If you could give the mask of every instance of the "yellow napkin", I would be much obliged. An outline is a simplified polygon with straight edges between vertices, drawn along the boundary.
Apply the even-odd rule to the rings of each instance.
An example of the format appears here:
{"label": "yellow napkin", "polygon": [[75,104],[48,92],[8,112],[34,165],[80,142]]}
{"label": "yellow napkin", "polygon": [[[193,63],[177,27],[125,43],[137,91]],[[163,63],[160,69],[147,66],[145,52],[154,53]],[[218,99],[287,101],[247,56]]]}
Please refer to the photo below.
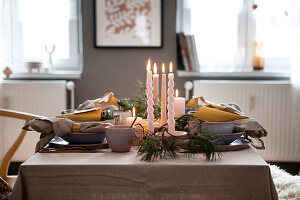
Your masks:
{"label": "yellow napkin", "polygon": [[65,114],[56,116],[58,118],[62,118],[66,117],[74,121],[82,122],[93,121],[100,121],[101,119],[101,114],[102,110],[97,108],[92,108],[92,109],[77,111],[76,111],[73,113],[69,114]]}
{"label": "yellow napkin", "polygon": [[194,98],[193,97],[194,101],[190,103],[197,104],[199,107],[201,102],[203,106],[203,104],[206,106],[201,107],[194,115],[200,119],[204,121],[228,121],[240,119],[247,119],[248,117],[244,115],[236,104],[235,105],[234,103],[235,107],[232,107],[233,104],[221,104],[223,105],[213,103],[205,100],[203,97],[197,97],[199,98]]}
{"label": "yellow napkin", "polygon": [[119,107],[118,102],[119,101],[118,98],[116,98],[112,92],[108,93],[107,93],[103,95],[103,97],[93,100],[94,105],[97,107],[105,107],[111,105],[113,105]]}
{"label": "yellow napkin", "polygon": [[186,108],[199,108],[198,98],[192,97],[188,102],[186,105]]}
{"label": "yellow napkin", "polygon": [[239,115],[237,114],[226,111],[224,111],[214,108],[203,106],[205,107],[201,107],[194,115],[200,119],[204,121],[210,121],[208,122],[219,121],[230,121],[240,119],[245,119],[249,117]]}

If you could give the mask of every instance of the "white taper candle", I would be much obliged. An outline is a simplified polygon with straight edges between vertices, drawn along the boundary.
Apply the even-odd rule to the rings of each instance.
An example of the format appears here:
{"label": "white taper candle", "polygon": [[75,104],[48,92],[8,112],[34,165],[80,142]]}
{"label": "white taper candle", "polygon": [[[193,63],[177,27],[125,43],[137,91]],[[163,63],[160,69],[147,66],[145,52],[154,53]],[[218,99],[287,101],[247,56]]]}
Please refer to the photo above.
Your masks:
{"label": "white taper candle", "polygon": [[154,110],[153,105],[154,105],[153,96],[153,89],[152,76],[151,65],[150,58],[147,65],[147,81],[146,85],[147,89],[147,120],[148,118],[147,128],[148,132],[153,133],[154,133],[154,113],[153,115]]}
{"label": "white taper candle", "polygon": [[175,132],[175,121],[174,116],[175,118],[174,107],[174,74],[172,73],[173,67],[172,62],[170,62],[169,72],[168,77],[168,129],[169,133],[174,134]]}
{"label": "white taper candle", "polygon": [[153,75],[153,83],[154,91],[153,89],[154,100],[154,104],[158,104],[159,92],[159,74],[157,74],[157,67],[156,63],[154,63],[153,70],[154,74]]}
{"label": "white taper candle", "polygon": [[166,82],[165,65],[163,62],[162,67],[162,77],[161,81],[162,79],[161,86],[161,125],[163,125],[167,123],[166,110]]}

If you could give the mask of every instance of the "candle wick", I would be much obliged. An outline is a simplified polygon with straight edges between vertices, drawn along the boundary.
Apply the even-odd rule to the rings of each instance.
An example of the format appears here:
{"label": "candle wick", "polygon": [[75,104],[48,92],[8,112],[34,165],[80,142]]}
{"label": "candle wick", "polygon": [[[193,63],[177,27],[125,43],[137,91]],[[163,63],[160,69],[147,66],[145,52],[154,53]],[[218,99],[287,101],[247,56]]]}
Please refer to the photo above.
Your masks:
{"label": "candle wick", "polygon": [[130,127],[131,129],[132,127],[137,119],[137,118],[136,116]]}

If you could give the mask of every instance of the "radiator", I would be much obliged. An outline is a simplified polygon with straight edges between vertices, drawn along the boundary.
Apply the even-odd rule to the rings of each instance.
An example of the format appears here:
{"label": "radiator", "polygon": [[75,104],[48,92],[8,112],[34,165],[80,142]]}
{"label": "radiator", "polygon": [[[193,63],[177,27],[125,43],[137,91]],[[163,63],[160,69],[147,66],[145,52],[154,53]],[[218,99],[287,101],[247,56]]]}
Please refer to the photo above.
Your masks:
{"label": "radiator", "polygon": [[[1,107],[7,109],[21,111],[46,116],[54,116],[60,113],[62,110],[66,109],[67,98],[66,81],[4,81],[0,82],[1,86],[0,94],[1,100]],[[0,117],[0,138],[1,158],[15,140],[24,124],[25,121],[8,118]],[[25,161],[34,153],[35,145],[39,138],[39,134],[35,132],[28,132],[21,146],[15,155],[12,161]]]}
{"label": "radiator", "polygon": [[194,81],[194,88],[193,92],[194,96],[204,96],[207,100],[218,103],[226,102],[224,103],[234,102],[238,104],[247,115],[257,119],[268,132],[269,134],[267,137],[263,139],[267,150],[257,151],[266,161],[300,161],[300,150],[299,146],[300,136],[300,130],[292,131],[292,110],[291,103],[292,99],[291,94],[291,85],[289,82],[277,81],[278,82],[272,81]]}

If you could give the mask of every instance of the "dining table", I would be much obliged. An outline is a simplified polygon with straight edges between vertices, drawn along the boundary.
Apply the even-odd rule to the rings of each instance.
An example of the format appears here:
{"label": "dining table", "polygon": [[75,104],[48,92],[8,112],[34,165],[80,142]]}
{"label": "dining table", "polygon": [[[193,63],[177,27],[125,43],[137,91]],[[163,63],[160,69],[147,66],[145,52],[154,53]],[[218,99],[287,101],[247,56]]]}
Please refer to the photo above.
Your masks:
{"label": "dining table", "polygon": [[224,152],[221,157],[211,161],[207,161],[203,155],[199,154],[193,155],[189,155],[182,153],[175,159],[167,155],[164,159],[156,159],[152,162],[141,161],[141,156],[137,156],[137,150],[134,146],[129,152],[123,153],[112,152],[109,148],[96,153],[36,153],[29,159],[20,166],[18,177],[12,192],[10,199],[46,200],[67,199],[73,200],[102,199],[151,200],[161,199],[165,200],[190,199],[211,200],[216,199],[245,200],[249,199],[262,200],[273,200],[278,199],[276,190],[271,175],[269,166],[262,158],[262,157],[251,148],[237,151]]}

